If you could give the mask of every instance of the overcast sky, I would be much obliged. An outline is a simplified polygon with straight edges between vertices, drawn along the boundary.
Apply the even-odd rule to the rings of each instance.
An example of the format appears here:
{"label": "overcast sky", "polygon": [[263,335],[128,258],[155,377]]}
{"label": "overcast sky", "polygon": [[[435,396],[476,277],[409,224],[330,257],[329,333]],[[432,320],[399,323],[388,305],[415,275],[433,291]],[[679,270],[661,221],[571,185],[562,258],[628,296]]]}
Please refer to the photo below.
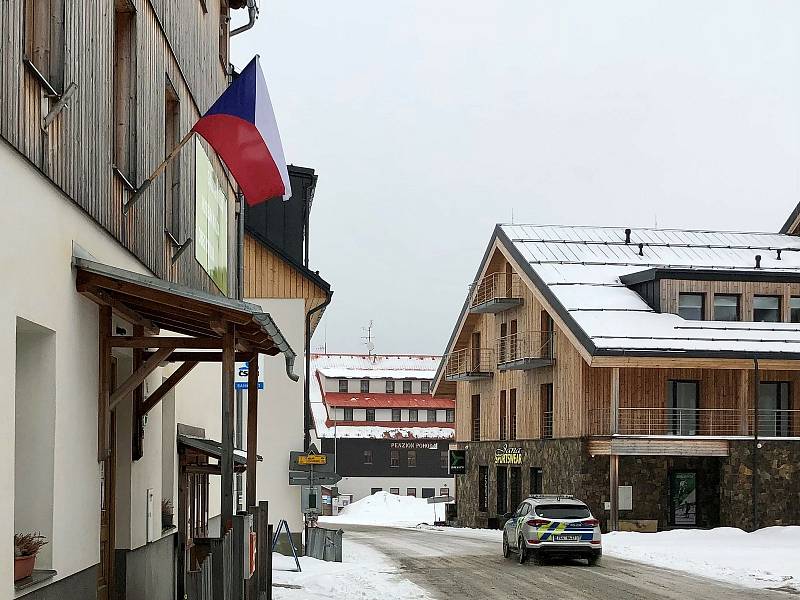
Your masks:
{"label": "overcast sky", "polygon": [[233,56],[240,69],[255,52],[261,55],[288,162],[315,168],[319,177],[311,223],[311,263],[336,291],[314,339],[315,349],[326,340],[328,352],[364,351],[362,327],[373,319],[376,353],[441,353],[496,222],[526,223],[733,229],[776,231],[800,198],[800,1],[677,1],[393,0],[263,0],[256,28],[233,39]]}

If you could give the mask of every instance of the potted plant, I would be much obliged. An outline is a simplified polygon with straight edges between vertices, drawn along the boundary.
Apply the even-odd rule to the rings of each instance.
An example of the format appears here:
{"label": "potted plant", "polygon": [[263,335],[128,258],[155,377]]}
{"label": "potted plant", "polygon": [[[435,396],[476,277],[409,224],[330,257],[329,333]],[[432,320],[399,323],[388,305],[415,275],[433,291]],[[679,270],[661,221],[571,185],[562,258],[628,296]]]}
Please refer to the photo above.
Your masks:
{"label": "potted plant", "polygon": [[20,580],[31,575],[34,568],[36,556],[41,548],[48,543],[48,539],[37,532],[23,534],[19,533],[14,533],[14,554],[15,558],[14,573],[14,581]]}
{"label": "potted plant", "polygon": [[161,507],[162,525],[162,530],[165,531],[174,527],[173,517],[174,515],[174,508],[172,500],[164,498],[166,499],[162,499]]}

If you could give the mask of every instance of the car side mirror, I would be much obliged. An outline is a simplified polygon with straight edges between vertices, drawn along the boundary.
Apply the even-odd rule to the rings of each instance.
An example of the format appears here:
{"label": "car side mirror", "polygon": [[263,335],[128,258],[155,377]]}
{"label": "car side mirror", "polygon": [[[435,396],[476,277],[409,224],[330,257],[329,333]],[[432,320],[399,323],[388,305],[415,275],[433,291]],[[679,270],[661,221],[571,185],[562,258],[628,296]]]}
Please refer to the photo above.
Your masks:
{"label": "car side mirror", "polygon": [[512,513],[505,513],[503,516],[504,519],[507,520],[511,518],[512,517]]}

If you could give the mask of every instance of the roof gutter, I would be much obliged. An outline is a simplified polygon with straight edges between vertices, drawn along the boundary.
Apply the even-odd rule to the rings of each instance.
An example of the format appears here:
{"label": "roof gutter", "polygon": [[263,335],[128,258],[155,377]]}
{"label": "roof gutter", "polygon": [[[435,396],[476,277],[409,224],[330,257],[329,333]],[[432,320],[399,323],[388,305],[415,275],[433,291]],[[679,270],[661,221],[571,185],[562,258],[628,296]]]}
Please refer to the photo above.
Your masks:
{"label": "roof gutter", "polygon": [[262,313],[253,317],[262,327],[269,334],[278,350],[284,354],[287,376],[293,381],[299,381],[299,375],[294,372],[294,365],[296,358],[296,354],[291,347],[268,313]]}
{"label": "roof gutter", "polygon": [[247,0],[247,6],[249,17],[248,23],[231,31],[229,35],[231,38],[237,35],[253,28],[258,17],[258,8],[256,5],[256,0]]}
{"label": "roof gutter", "polygon": [[333,292],[332,290],[328,290],[324,301],[306,313],[305,326],[305,369],[304,392],[304,449],[308,449],[310,445],[311,412],[310,407],[310,368],[311,334],[311,318],[315,313],[323,310],[331,303]]}

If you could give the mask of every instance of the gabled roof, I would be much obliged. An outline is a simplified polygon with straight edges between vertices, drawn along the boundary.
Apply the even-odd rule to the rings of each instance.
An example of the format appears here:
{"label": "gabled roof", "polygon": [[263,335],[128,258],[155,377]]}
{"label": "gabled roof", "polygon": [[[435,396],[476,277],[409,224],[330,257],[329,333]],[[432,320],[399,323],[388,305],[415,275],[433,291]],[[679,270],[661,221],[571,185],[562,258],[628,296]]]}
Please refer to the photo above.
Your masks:
{"label": "gabled roof", "polygon": [[[625,228],[521,225],[497,225],[478,272],[479,276],[496,242],[503,247],[589,354],[615,356],[624,355],[686,357],[751,358],[756,355],[780,358],[800,358],[800,324],[776,323],[687,321],[677,315],[656,312],[625,283],[656,276],[658,270],[673,270],[683,278],[712,279],[716,275],[734,280],[764,279],[800,282],[800,238],[783,234],[639,228],[632,230],[627,244]],[[445,351],[450,353],[459,334],[458,324]],[[457,323],[462,323],[469,306],[466,301]],[[760,255],[760,268],[756,269],[756,255]]]}

